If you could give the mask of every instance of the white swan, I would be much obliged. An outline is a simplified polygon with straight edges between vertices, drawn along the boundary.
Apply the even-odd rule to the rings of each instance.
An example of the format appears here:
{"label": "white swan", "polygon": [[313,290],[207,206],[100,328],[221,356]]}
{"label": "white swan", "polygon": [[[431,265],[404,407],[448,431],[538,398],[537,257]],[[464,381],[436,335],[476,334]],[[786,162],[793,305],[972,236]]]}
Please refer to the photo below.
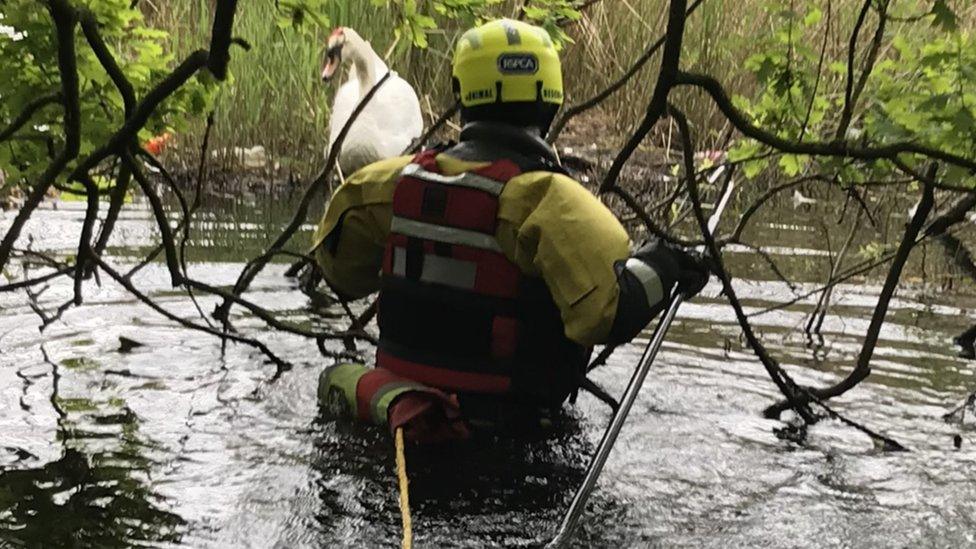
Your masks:
{"label": "white swan", "polygon": [[[342,144],[339,156],[339,166],[342,173],[348,175],[368,164],[382,159],[400,155],[424,130],[419,100],[414,89],[394,72],[375,94],[353,123]],[[347,80],[336,92],[329,123],[329,147],[325,149],[326,157],[340,132],[361,100],[388,71],[388,67],[363,38],[350,27],[338,27],[329,36],[325,63],[321,75],[323,81],[329,81],[343,64],[352,63]]]}

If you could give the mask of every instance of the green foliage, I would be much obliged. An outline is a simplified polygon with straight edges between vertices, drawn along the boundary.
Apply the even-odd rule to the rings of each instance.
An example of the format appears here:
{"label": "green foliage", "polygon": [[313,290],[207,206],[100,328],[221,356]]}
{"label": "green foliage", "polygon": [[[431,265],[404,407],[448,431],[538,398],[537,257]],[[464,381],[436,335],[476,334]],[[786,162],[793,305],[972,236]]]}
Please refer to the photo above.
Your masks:
{"label": "green foliage", "polygon": [[956,14],[949,4],[948,0],[935,0],[930,13],[933,17],[933,24],[940,26],[946,31],[955,31],[958,27],[958,18]]}
{"label": "green foliage", "polygon": [[858,256],[864,260],[873,261],[877,261],[889,251],[884,245],[876,242],[871,242],[861,246],[858,252]]}
{"label": "green foliage", "polygon": [[527,20],[546,29],[552,37],[558,48],[572,40],[560,24],[566,21],[578,21],[581,17],[581,13],[575,7],[577,3],[566,0],[552,0],[545,2],[535,2],[524,8]]}
{"label": "green foliage", "polygon": [[293,27],[298,29],[307,28],[309,24],[322,28],[328,28],[331,24],[327,9],[329,2],[325,0],[282,0],[276,3],[277,11],[276,17],[277,25],[281,28]]}
{"label": "green foliage", "polygon": [[[429,46],[428,35],[450,25],[466,27],[490,19],[503,16],[504,0],[434,0],[430,1],[414,0],[370,0],[371,5],[393,14],[395,38],[419,48],[425,48]],[[332,16],[335,11],[348,11],[346,0],[278,0],[278,26],[305,26],[309,22],[320,28],[328,28],[335,23]],[[524,14],[526,19],[547,29],[558,45],[571,40],[558,23],[564,21],[578,20],[582,16],[572,0],[536,0],[524,8]]]}
{"label": "green foliage", "polygon": [[[60,91],[55,30],[49,13],[35,0],[8,0],[0,5],[0,24],[6,29],[0,33],[0,65],[8,76],[0,80],[0,128],[4,128],[35,98]],[[142,12],[130,7],[130,0],[85,0],[71,4],[76,8],[89,10],[97,20],[101,34],[139,98],[168,72],[177,60],[167,51],[168,33],[146,25]],[[124,121],[122,98],[85,39],[80,28],[75,26],[75,45],[81,104],[81,156],[102,144]],[[47,165],[51,153],[63,146],[62,106],[55,104],[46,107],[12,138],[0,144],[0,170],[5,171],[7,186],[30,180]],[[213,86],[204,76],[192,81],[162,105],[152,117],[140,137],[145,139],[169,129],[182,127],[187,115],[199,115],[209,107]]]}
{"label": "green foliage", "polygon": [[[834,21],[829,25],[818,1],[772,0],[765,3],[775,28],[744,63],[759,85],[751,98],[736,97],[735,104],[750,116],[756,124],[789,140],[830,141],[840,138],[857,145],[876,145],[910,141],[966,156],[976,156],[976,36],[961,27],[953,3],[948,0],[920,0],[888,4],[889,20],[881,39],[878,56],[861,89],[858,85],[863,73],[879,18],[877,3],[873,4],[860,34],[855,58],[853,115],[848,126],[842,127],[848,73],[847,44],[857,12],[835,8]],[[773,165],[762,159],[745,163],[746,174],[752,178],[771,166],[789,177],[817,167],[824,168],[825,161],[811,162],[809,158],[786,155]],[[847,179],[860,179],[886,173],[892,167],[881,165],[829,165]],[[739,160],[760,155],[766,149],[745,139],[734,146],[731,157]],[[974,185],[973,178],[963,170],[947,168],[942,174],[947,184]],[[905,156],[910,165],[919,160]]]}
{"label": "green foliage", "polygon": [[[865,131],[880,143],[911,140],[917,141],[965,156],[976,156],[976,37],[969,33],[950,32],[921,43],[898,36],[893,43],[898,57],[881,64],[876,72],[876,104],[866,112],[864,119]],[[965,171],[950,168],[942,174],[949,184],[964,184],[969,178]]]}

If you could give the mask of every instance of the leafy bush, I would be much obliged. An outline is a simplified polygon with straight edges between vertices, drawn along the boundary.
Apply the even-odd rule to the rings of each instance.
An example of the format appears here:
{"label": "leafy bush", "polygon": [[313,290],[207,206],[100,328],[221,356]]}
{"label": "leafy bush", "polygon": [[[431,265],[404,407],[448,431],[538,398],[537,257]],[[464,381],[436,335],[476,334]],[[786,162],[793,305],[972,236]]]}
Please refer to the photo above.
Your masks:
{"label": "leafy bush", "polygon": [[[965,156],[976,154],[976,39],[972,32],[959,26],[956,13],[946,0],[895,3],[888,0],[874,2],[864,18],[852,69],[848,60],[848,34],[855,25],[854,20],[837,22],[838,14],[851,18],[856,12],[834,13],[832,22],[821,9],[822,3],[808,0],[789,2],[774,0],[765,5],[777,27],[744,64],[759,82],[759,91],[751,98],[736,96],[735,103],[757,123],[784,138],[826,142],[844,138],[856,143],[882,145],[897,142],[912,142]],[[791,177],[809,168],[809,158],[795,155],[780,155],[775,169]],[[731,158],[741,160],[762,156],[765,149],[753,141],[743,139],[732,151]],[[953,185],[974,185],[973,177],[965,169],[949,168],[942,173],[943,182]],[[885,166],[857,166],[841,171],[849,180],[870,177],[872,169],[885,170]],[[746,162],[746,173],[753,177],[769,166],[769,157]]]}
{"label": "leafy bush", "polygon": [[[4,77],[0,79],[0,131],[19,115],[29,103],[41,97],[58,93],[62,84],[58,69],[56,37],[50,14],[35,0],[9,0],[0,4],[0,63]],[[96,18],[102,37],[139,97],[170,70],[176,61],[168,49],[169,36],[166,31],[149,27],[139,9],[130,7],[130,0],[85,0],[72,4],[77,8],[87,10]],[[124,120],[123,99],[88,44],[80,28],[75,26],[76,58],[81,100],[81,157],[103,143]],[[46,166],[49,159],[63,144],[62,113],[59,103],[55,102],[39,110],[25,126],[0,145],[0,167],[6,175],[6,186],[12,186],[31,179]],[[143,139],[185,125],[188,115],[199,115],[209,107],[214,87],[208,76],[201,73],[164,103],[154,114],[139,137]]]}

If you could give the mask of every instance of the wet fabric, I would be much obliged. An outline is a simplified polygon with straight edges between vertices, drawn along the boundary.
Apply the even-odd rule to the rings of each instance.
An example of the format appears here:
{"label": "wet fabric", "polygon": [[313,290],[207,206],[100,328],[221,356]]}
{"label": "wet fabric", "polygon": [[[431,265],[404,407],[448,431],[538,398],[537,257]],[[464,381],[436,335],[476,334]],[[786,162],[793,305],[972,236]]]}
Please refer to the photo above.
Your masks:
{"label": "wet fabric", "polygon": [[536,165],[519,165],[506,158],[496,160],[484,167],[454,175],[441,175],[437,160],[438,152],[434,150],[418,154],[402,173],[394,191],[392,223],[383,265],[383,282],[378,304],[380,335],[377,365],[404,377],[450,392],[488,394],[525,400],[540,405],[559,405],[575,388],[585,368],[588,350],[568,338],[545,281],[524,273],[502,253],[494,237],[497,227],[498,198],[510,180]]}
{"label": "wet fabric", "polygon": [[[531,171],[517,176],[509,181],[498,198],[497,228],[493,237],[502,253],[525,273],[542,278],[551,292],[565,328],[566,337],[586,346],[606,341],[615,317],[619,292],[614,263],[629,256],[629,237],[617,219],[593,194],[566,175],[549,171]],[[394,189],[404,167],[411,163],[411,156],[377,162],[354,174],[336,191],[315,234],[315,256],[329,282],[346,297],[359,298],[379,290],[384,248],[393,219],[392,202]],[[487,166],[491,162],[475,161],[463,134],[459,147],[467,161],[452,157],[450,150],[436,157],[441,174],[451,176]],[[524,150],[535,151],[539,146],[533,141]]]}
{"label": "wet fabric", "polygon": [[460,406],[456,397],[397,375],[383,368],[372,368],[356,363],[340,363],[325,369],[319,377],[318,398],[320,407],[327,415],[339,418],[354,419],[388,427],[392,435],[399,428],[403,429],[406,440],[423,443],[440,442],[467,438],[469,434],[467,427],[461,419]]}

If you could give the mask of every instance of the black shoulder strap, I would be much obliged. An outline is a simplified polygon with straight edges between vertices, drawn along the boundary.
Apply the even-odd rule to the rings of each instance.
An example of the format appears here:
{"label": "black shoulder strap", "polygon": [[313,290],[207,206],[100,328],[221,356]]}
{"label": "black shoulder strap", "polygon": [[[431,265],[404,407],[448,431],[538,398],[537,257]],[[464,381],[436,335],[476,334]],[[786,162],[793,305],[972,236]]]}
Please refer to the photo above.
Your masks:
{"label": "black shoulder strap", "polygon": [[553,160],[541,155],[528,155],[484,141],[463,141],[452,145],[442,151],[455,158],[462,160],[492,162],[503,158],[511,161],[518,165],[521,172],[542,171],[557,173],[572,177],[566,169]]}
{"label": "black shoulder strap", "polygon": [[434,143],[430,146],[423,149],[425,151],[435,151],[436,153],[440,153],[450,149],[455,146],[458,142],[451,140],[441,140]]}

